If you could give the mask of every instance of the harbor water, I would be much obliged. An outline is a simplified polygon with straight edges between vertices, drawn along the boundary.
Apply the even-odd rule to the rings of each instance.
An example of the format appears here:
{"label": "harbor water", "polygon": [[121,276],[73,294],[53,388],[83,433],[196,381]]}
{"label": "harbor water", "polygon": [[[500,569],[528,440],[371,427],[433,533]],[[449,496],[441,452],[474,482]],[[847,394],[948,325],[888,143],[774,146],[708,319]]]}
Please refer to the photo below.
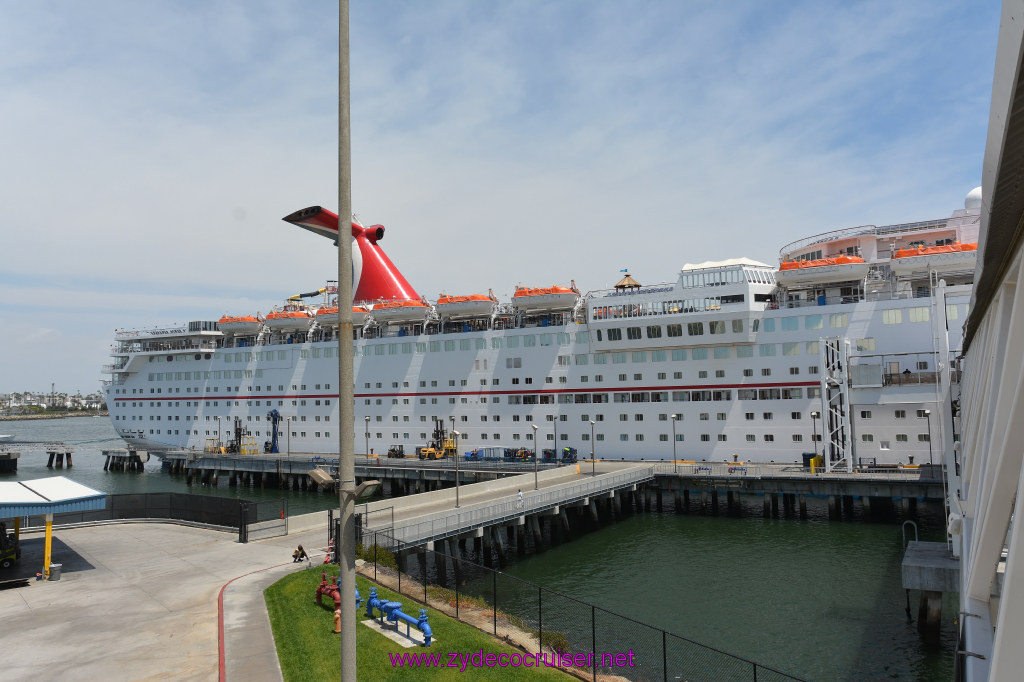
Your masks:
{"label": "harbor water", "polygon": [[[751,498],[740,516],[679,515],[669,512],[637,515],[510,564],[505,572],[639,621],[810,680],[872,680],[897,679],[936,682],[952,679],[957,603],[954,595],[944,597],[941,642],[936,648],[924,644],[905,611],[908,599],[899,582],[902,556],[901,517],[869,522],[858,506],[854,521],[829,521],[824,500],[810,500],[807,519],[764,519],[759,498]],[[0,431],[15,434],[22,454],[16,474],[0,474],[0,481],[26,480],[60,474],[106,493],[189,492],[259,500],[286,498],[292,515],[336,507],[334,496],[311,492],[187,485],[184,477],[163,473],[154,459],[143,473],[104,472],[101,450],[122,447],[106,417],[3,422]],[[35,442],[62,441],[75,446],[72,469],[47,469],[45,452]],[[917,518],[923,540],[941,540],[942,510],[919,504]],[[916,592],[910,607],[916,620]]]}

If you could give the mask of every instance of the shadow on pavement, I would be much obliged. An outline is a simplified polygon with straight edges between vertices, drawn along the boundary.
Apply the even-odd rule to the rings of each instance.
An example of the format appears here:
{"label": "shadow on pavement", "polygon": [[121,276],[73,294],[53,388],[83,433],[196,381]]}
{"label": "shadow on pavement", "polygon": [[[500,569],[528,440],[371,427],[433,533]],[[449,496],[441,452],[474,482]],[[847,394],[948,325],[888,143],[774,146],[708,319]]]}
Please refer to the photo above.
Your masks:
{"label": "shadow on pavement", "polygon": [[[22,538],[21,545],[22,551],[20,560],[8,569],[0,569],[0,586],[9,581],[23,581],[27,579],[35,579],[37,574],[43,571],[45,545],[45,538],[41,537]],[[95,567],[57,537],[53,537],[51,543],[51,564],[61,564],[62,574],[91,570]]]}

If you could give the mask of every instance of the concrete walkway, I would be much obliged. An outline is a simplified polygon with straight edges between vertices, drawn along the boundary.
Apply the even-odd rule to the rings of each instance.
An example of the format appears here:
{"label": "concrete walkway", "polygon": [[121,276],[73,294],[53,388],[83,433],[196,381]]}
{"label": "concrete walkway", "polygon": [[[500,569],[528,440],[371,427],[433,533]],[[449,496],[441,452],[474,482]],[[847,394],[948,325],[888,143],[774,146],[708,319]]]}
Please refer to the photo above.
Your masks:
{"label": "concrete walkway", "polygon": [[[54,562],[63,564],[60,581],[31,581],[27,586],[0,590],[0,648],[4,653],[4,679],[119,680],[216,680],[219,676],[218,601],[223,596],[225,679],[281,680],[281,674],[262,592],[268,585],[304,565],[291,563],[290,553],[300,543],[320,562],[327,539],[327,511],[289,518],[289,536],[239,544],[236,534],[168,523],[116,523],[55,530]],[[399,500],[404,518],[454,506],[454,490],[444,490]],[[533,474],[506,478],[494,490],[463,486],[465,502],[513,495],[519,488],[532,493]],[[26,550],[22,563],[34,571],[41,570],[41,533],[28,533],[21,536]],[[566,482],[566,469],[552,472],[540,488]]]}
{"label": "concrete walkway", "polygon": [[[326,526],[248,544],[238,544],[236,534],[165,523],[122,523],[58,530],[55,534],[66,546],[53,560],[64,565],[61,581],[31,581],[27,587],[0,590],[0,647],[3,651],[5,679],[118,680],[218,680],[218,598],[224,585],[226,679],[280,680],[281,674],[262,594],[264,587],[302,566],[290,562],[290,552],[299,542],[309,549],[326,544]],[[42,538],[31,533],[22,537],[29,544]]]}

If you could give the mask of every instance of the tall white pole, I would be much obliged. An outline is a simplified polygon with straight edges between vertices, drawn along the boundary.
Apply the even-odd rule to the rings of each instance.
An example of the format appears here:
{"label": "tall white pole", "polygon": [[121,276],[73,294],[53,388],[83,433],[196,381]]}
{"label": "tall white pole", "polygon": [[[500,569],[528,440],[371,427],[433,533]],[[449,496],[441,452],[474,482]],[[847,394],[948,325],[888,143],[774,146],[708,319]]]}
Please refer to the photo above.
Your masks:
{"label": "tall white pole", "polygon": [[340,568],[339,587],[342,598],[342,611],[340,643],[341,680],[354,682],[357,678],[356,620],[350,610],[355,589],[355,545],[354,510],[355,479],[354,462],[354,402],[352,301],[353,297],[353,282],[351,224],[352,213],[351,196],[350,82],[349,75],[349,0],[339,0],[338,178],[338,284],[339,332],[338,339],[339,489],[341,538],[337,541]]}

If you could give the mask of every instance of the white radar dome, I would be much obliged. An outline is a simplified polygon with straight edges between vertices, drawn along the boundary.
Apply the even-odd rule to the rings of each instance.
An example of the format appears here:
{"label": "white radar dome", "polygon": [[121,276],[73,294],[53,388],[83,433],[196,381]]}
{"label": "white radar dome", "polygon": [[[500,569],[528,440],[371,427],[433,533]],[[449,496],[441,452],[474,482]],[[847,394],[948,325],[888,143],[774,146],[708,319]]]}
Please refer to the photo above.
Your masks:
{"label": "white radar dome", "polygon": [[969,192],[964,201],[965,209],[977,209],[981,207],[982,203],[982,187],[977,187]]}

